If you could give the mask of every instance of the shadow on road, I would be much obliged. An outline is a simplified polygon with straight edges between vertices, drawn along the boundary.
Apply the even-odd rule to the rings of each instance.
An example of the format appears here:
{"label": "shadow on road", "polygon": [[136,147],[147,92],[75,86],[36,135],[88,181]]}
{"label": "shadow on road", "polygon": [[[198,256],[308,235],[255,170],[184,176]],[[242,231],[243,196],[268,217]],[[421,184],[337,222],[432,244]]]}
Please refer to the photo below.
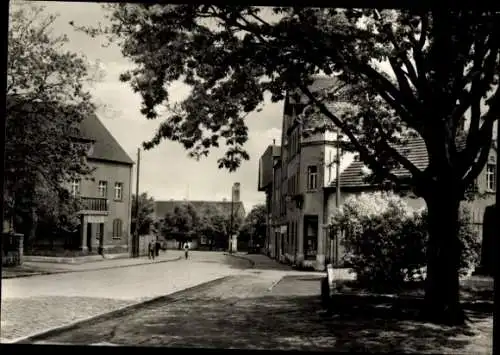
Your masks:
{"label": "shadow on road", "polygon": [[485,323],[488,314],[469,314],[473,321],[469,326],[461,327],[438,326],[418,321],[407,312],[391,312],[373,303],[369,308],[336,310],[332,315],[325,315],[317,295],[290,296],[269,294],[265,296],[249,298],[231,297],[204,297],[189,296],[182,300],[160,306],[148,307],[135,314],[113,320],[102,322],[54,337],[49,341],[87,344],[102,342],[124,345],[258,349],[308,350],[393,352],[480,353],[487,352],[491,347],[491,331]]}

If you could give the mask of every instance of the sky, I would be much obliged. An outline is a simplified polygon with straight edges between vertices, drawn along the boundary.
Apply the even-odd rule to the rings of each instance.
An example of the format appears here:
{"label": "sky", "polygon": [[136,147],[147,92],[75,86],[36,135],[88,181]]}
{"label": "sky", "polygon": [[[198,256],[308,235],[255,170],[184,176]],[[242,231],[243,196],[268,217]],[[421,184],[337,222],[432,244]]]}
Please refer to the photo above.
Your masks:
{"label": "sky", "polygon": [[[265,193],[257,191],[258,171],[258,159],[275,138],[279,143],[283,107],[281,103],[275,104],[268,102],[264,106],[262,111],[248,116],[249,137],[246,148],[250,156],[250,161],[244,161],[239,169],[233,173],[218,169],[216,160],[224,154],[214,149],[209,156],[198,161],[188,157],[187,153],[179,143],[164,141],[158,146],[148,151],[141,150],[140,171],[140,192],[146,192],[157,200],[181,199],[198,200],[215,200],[230,199],[232,183],[237,182],[241,184],[241,198],[248,213],[252,206],[265,201]],[[92,38],[83,33],[75,31],[69,22],[73,21],[78,25],[88,25],[95,26],[100,22],[105,23],[104,12],[99,3],[32,1],[45,7],[45,13],[60,14],[53,26],[53,35],[66,34],[70,40],[66,48],[71,51],[85,55],[90,62],[98,63],[106,75],[90,89],[94,99],[100,107],[97,113],[103,123],[133,160],[137,161],[137,150],[143,142],[152,138],[162,119],[148,120],[139,112],[141,100],[140,95],[133,92],[128,84],[119,81],[119,74],[132,67],[130,61],[122,56],[119,48],[115,45],[107,47],[102,46],[106,41],[102,38]],[[188,94],[188,87],[181,82],[171,85],[170,94],[173,100],[180,100]],[[135,165],[133,187],[135,192]]]}
{"label": "sky", "polygon": [[[222,150],[213,149],[208,157],[198,161],[188,157],[183,147],[176,142],[164,141],[158,146],[148,151],[141,150],[140,175],[140,192],[146,192],[157,200],[181,199],[196,200],[215,200],[230,199],[232,183],[237,182],[241,183],[241,198],[248,212],[256,204],[265,202],[264,192],[257,192],[259,158],[273,139],[280,143],[283,103],[272,103],[267,99],[262,111],[250,114],[246,120],[249,130],[249,139],[245,146],[250,156],[250,161],[244,161],[239,169],[233,173],[218,169],[216,160],[224,154]],[[104,11],[99,3],[42,1],[29,1],[45,7],[46,12],[59,15],[52,28],[54,35],[66,34],[69,39],[66,49],[84,55],[92,63],[98,63],[105,76],[98,82],[94,83],[90,90],[99,108],[97,113],[103,123],[133,160],[137,161],[137,150],[143,142],[152,138],[162,119],[148,120],[140,113],[141,96],[133,92],[128,83],[119,82],[119,74],[133,67],[132,63],[122,55],[117,45],[103,46],[107,41],[103,38],[93,38],[75,30],[68,22],[73,21],[79,26],[95,26],[106,21]],[[176,82],[170,86],[170,98],[174,101],[182,100],[188,94],[189,88],[181,82]],[[385,73],[393,73],[388,63],[376,63]],[[135,169],[135,165],[133,187],[135,192]]]}

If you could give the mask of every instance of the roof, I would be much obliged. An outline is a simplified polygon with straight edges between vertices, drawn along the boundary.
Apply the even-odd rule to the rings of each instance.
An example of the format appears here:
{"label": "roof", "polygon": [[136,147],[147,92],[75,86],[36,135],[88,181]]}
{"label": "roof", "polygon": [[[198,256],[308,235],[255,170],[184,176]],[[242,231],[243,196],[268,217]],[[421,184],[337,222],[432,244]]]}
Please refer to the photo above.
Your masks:
{"label": "roof", "polygon": [[[93,148],[88,155],[88,159],[95,159],[132,165],[134,162],[123,149],[113,136],[95,114],[91,113],[84,118],[71,134],[75,140],[90,141],[94,143]],[[16,104],[17,101],[22,103],[20,110],[24,110],[24,112],[36,114],[42,114],[50,111],[54,115],[64,111],[71,114],[81,114],[75,111],[69,106],[61,106],[57,103],[52,104],[45,102],[22,102],[21,98],[12,95],[7,98],[9,103]]]}
{"label": "roof", "polygon": [[[426,168],[428,164],[428,155],[426,146],[424,140],[421,138],[413,138],[405,146],[397,146],[396,149],[417,167],[422,170]],[[372,185],[366,181],[362,170],[365,165],[362,161],[354,160],[340,175],[340,187],[365,187]],[[402,167],[400,167],[392,171],[397,176],[409,176],[409,171]],[[466,142],[465,137],[457,138],[457,145],[459,150],[464,149]],[[333,180],[328,187],[336,187],[336,180]]]}
{"label": "roof", "polygon": [[[190,204],[198,211],[202,210],[206,208],[212,209],[219,208],[225,215],[230,216],[231,214],[231,201],[198,201],[176,200],[170,200],[166,201],[155,201],[155,218],[162,218],[168,213],[173,211],[175,207],[185,204]],[[233,202],[233,212],[242,216],[246,215],[244,207],[243,202]]]}
{"label": "roof", "polygon": [[101,121],[94,113],[84,118],[80,126],[80,137],[86,139],[92,140],[94,143],[93,148],[88,156],[89,159],[94,159],[133,165],[133,161]]}
{"label": "roof", "polygon": [[[313,93],[316,92],[336,86],[340,84],[340,80],[335,77],[321,76],[315,76],[312,84],[308,86],[309,90]],[[309,102],[308,98],[305,94],[301,94],[301,102]]]}

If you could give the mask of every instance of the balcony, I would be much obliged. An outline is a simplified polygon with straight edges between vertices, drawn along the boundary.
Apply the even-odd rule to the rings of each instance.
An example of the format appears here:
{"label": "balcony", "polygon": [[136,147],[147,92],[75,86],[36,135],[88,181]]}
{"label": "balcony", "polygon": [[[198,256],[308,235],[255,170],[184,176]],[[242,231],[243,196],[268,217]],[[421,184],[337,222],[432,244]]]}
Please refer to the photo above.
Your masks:
{"label": "balcony", "polygon": [[92,214],[107,215],[108,213],[108,199],[104,198],[81,197],[82,208],[80,212],[83,214]]}

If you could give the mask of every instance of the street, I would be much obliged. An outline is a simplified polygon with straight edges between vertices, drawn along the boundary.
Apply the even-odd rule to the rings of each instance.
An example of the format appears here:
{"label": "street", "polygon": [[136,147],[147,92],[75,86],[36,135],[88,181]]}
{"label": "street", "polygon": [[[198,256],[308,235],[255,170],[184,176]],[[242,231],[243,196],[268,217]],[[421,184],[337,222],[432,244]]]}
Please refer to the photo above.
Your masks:
{"label": "street", "polygon": [[[135,303],[175,292],[225,276],[234,275],[249,267],[250,263],[246,260],[225,256],[221,253],[200,252],[192,251],[189,259],[172,262],[102,270],[28,277],[2,280],[2,301],[1,340],[7,341],[26,336],[48,329],[65,325],[80,320],[127,306]],[[168,251],[172,253],[182,253],[177,251]]]}
{"label": "street", "polygon": [[[42,344],[58,344],[183,347],[330,351],[389,351],[411,353],[432,352],[454,354],[482,353],[491,341],[491,319],[471,314],[475,330],[447,327],[437,327],[433,324],[406,319],[393,318],[391,312],[381,309],[370,315],[341,313],[328,317],[320,303],[320,280],[324,273],[295,271],[262,255],[228,256],[222,253],[193,251],[189,260],[105,270],[3,280],[2,315],[2,340],[7,342],[31,336],[21,343]],[[105,313],[149,299],[152,301],[110,315]],[[70,324],[74,326],[44,334],[47,330]],[[97,315],[101,316],[88,320],[84,320]]]}

